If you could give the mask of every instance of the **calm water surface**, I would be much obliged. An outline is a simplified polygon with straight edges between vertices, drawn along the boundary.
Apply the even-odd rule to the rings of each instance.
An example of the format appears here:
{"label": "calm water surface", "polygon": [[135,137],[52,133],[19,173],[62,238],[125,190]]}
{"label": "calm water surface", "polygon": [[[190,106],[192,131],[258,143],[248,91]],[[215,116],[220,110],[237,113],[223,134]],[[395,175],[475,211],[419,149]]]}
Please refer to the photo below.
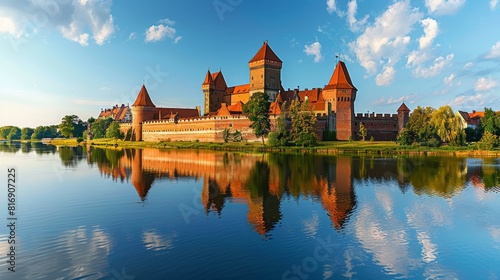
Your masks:
{"label": "calm water surface", "polygon": [[15,167],[17,171],[16,273],[8,272],[9,234],[6,226],[0,227],[0,279],[345,279],[500,279],[500,159],[492,158],[417,157],[413,158],[399,157],[384,158],[368,157],[256,154],[177,150],[171,151],[126,149],[122,150],[90,148],[57,148],[40,144],[0,144],[0,157],[3,186],[0,196],[3,223],[7,225],[7,167]]}

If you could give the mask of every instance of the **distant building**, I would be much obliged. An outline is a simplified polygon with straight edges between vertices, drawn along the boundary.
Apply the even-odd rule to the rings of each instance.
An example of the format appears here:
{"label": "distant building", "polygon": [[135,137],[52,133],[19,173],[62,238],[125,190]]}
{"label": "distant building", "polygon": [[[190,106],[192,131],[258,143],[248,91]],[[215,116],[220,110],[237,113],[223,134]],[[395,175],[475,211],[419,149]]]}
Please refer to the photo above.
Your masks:
{"label": "distant building", "polygon": [[119,122],[131,122],[132,120],[132,114],[130,109],[128,105],[121,104],[121,106],[117,106],[119,105],[117,104],[110,109],[101,109],[101,113],[99,114],[98,119],[102,119],[111,118]]}
{"label": "distant building", "polygon": [[470,113],[462,111],[458,111],[460,118],[461,116],[462,122],[462,126],[464,129],[467,128],[474,128],[474,129],[479,127],[481,123],[481,119],[484,118],[484,111],[482,112],[478,112],[474,110]]}

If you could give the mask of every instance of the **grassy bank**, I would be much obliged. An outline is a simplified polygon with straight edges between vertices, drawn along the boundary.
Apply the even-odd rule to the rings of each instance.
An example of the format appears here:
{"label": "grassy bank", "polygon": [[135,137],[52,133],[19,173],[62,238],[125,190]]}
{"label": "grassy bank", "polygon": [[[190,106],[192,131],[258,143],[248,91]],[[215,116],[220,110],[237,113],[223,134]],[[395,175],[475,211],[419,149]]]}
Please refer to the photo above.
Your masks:
{"label": "grassy bank", "polygon": [[[500,150],[487,151],[475,150],[471,147],[453,147],[449,146],[437,147],[413,146],[402,146],[390,141],[356,141],[352,142],[342,141],[336,141],[320,142],[318,146],[305,148],[293,146],[281,147],[276,147],[264,146],[259,142],[221,143],[189,142],[135,142],[110,139],[96,139],[87,144],[95,146],[108,147],[137,148],[183,149],[204,149],[234,151],[265,152],[298,153],[342,154],[368,154],[391,155],[404,154],[427,155],[475,156],[500,156]],[[77,143],[76,139],[58,139],[50,142],[51,144],[59,146],[69,146],[86,145],[86,142]]]}

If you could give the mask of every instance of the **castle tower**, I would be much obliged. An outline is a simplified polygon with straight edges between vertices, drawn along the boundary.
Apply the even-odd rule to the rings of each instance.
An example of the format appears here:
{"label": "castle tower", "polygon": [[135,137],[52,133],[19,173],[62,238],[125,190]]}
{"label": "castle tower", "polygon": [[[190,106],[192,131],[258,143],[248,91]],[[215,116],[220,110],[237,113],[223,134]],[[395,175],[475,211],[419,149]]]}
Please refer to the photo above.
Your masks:
{"label": "castle tower", "polygon": [[350,137],[353,137],[354,127],[354,102],[356,98],[357,88],[353,85],[345,64],[341,61],[339,61],[329,82],[324,88],[322,92],[323,96],[325,102],[330,102],[332,106],[332,111],[334,111],[336,115],[336,134],[338,140],[349,140]]}
{"label": "castle tower", "polygon": [[224,94],[227,88],[227,85],[223,76],[222,71],[216,72],[212,74],[209,70],[208,70],[202,85],[202,90],[204,94],[204,114],[207,115],[211,112],[215,112],[220,109],[221,105],[224,101]]}
{"label": "castle tower", "polygon": [[155,109],[156,107],[152,102],[150,97],[144,84],[138,94],[137,99],[131,107],[132,115],[132,123],[133,139],[136,141],[142,141],[142,122],[148,120],[152,120],[156,111]]}
{"label": "castle tower", "polygon": [[275,101],[277,95],[282,86],[281,83],[281,74],[282,62],[268,45],[266,40],[261,48],[253,58],[249,61],[250,75],[250,96],[256,92],[263,92],[268,94],[270,101]]}
{"label": "castle tower", "polygon": [[410,109],[406,106],[404,102],[403,102],[401,106],[397,109],[398,117],[398,131],[400,131],[405,127],[407,122],[409,121],[409,117]]}

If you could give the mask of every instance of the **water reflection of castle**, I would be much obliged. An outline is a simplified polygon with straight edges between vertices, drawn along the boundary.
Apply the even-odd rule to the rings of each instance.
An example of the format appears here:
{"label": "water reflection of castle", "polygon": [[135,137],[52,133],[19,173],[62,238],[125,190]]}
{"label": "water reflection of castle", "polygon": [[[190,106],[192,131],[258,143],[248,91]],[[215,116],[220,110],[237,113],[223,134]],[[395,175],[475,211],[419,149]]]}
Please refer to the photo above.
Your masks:
{"label": "water reflection of castle", "polygon": [[[355,197],[352,185],[352,161],[351,157],[335,158],[337,164],[324,168],[324,162],[313,158],[309,170],[304,170],[304,164],[310,164],[299,157],[286,158],[282,156],[242,154],[205,151],[162,151],[154,149],[114,151],[120,153],[118,161],[106,164],[98,163],[100,172],[117,180],[129,180],[134,186],[141,200],[145,200],[152,185],[156,179],[189,177],[202,180],[202,186],[201,201],[206,213],[215,212],[222,215],[225,204],[229,203],[243,203],[248,205],[247,220],[258,234],[264,234],[271,230],[281,218],[280,201],[285,194],[293,197],[308,196],[317,197],[327,212],[335,228],[340,229],[355,206]],[[93,149],[88,159],[99,157],[94,154],[113,150],[107,150]]]}
{"label": "water reflection of castle", "polygon": [[471,159],[452,157],[400,157],[396,158],[315,156],[311,155],[298,156],[267,154],[263,155],[200,151],[171,150],[163,151],[155,149],[127,150],[94,149],[88,155],[88,161],[92,164],[97,163],[100,172],[117,180],[130,181],[135,188],[141,200],[145,200],[152,185],[157,179],[195,178],[202,181],[201,201],[206,213],[214,212],[221,216],[226,203],[242,203],[248,205],[247,220],[258,233],[263,234],[271,230],[282,217],[280,206],[283,197],[289,198],[310,197],[322,204],[336,229],[342,229],[356,205],[356,198],[353,185],[361,180],[377,181],[385,185],[390,182],[397,185],[403,193],[410,189],[416,194],[449,197],[459,193],[469,185],[487,190],[500,191],[500,160],[492,159]]}

